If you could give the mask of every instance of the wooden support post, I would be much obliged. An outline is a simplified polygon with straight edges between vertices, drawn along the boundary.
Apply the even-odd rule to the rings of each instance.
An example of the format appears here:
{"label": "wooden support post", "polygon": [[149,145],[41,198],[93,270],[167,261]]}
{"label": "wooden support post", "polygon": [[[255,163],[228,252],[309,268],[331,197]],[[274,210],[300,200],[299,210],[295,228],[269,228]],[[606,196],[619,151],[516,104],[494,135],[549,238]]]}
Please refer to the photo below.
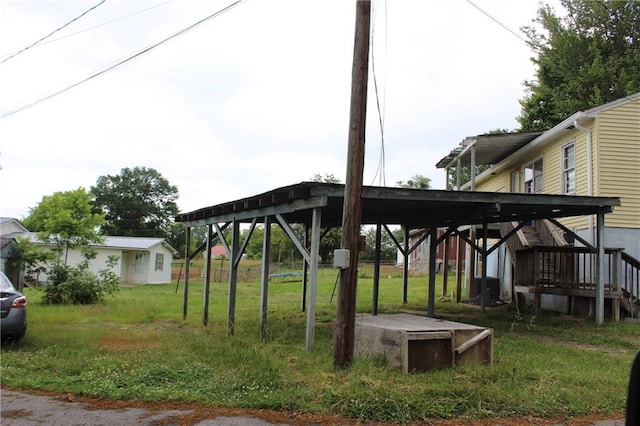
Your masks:
{"label": "wooden support post", "polygon": [[487,222],[483,222],[483,233],[482,256],[482,268],[481,289],[480,294],[481,308],[481,312],[484,314],[486,306],[486,302],[485,298],[487,291],[487,261],[488,257],[487,252],[487,244],[488,226]]}
{"label": "wooden support post", "polygon": [[342,228],[343,233],[341,248],[350,250],[350,260],[349,267],[341,270],[337,306],[337,312],[334,330],[334,367],[344,367],[352,363],[355,343],[355,314],[357,279],[358,248],[361,220],[361,200],[364,164],[368,71],[371,0],[357,0],[356,5],[356,22],[352,74],[352,82],[347,161],[347,172],[345,182]]}
{"label": "wooden support post", "polygon": [[231,255],[229,279],[228,306],[228,326],[227,331],[229,335],[233,335],[235,327],[235,312],[237,289],[237,269],[238,265],[237,260],[240,251],[239,236],[240,230],[238,221],[234,219],[232,225],[232,236]]}
{"label": "wooden support post", "polygon": [[[613,264],[611,267],[612,271],[612,290],[619,291],[621,287],[621,283],[623,274],[622,257],[622,252],[620,249],[616,249],[613,254],[611,260]],[[613,320],[616,322],[620,321],[620,314],[621,302],[620,298],[612,298]]]}
{"label": "wooden support post", "polygon": [[[537,287],[540,274],[541,267],[540,258],[540,253],[536,247],[534,247],[533,252],[533,271],[531,272],[531,276],[534,277],[533,285]],[[536,292],[534,299],[536,311],[536,315],[539,316],[542,314],[542,293]]]}
{"label": "wooden support post", "polygon": [[183,319],[186,319],[187,315],[188,305],[188,296],[190,261],[190,248],[191,228],[187,226],[185,234],[185,276],[184,281],[183,304]]}
{"label": "wooden support post", "polygon": [[212,226],[210,223],[207,227],[206,245],[205,264],[204,279],[203,302],[203,325],[208,325],[209,307],[210,286],[211,280],[211,250],[213,246],[212,241]]}
{"label": "wooden support post", "polygon": [[600,211],[597,214],[597,247],[596,270],[596,299],[595,297],[596,308],[595,313],[596,325],[603,325],[604,321],[604,213]]}
{"label": "wooden support post", "polygon": [[380,274],[381,252],[380,254],[381,246],[382,225],[379,221],[376,227],[375,242],[375,261],[374,266],[373,289],[372,315],[377,315],[378,311],[379,290]]}
{"label": "wooden support post", "polygon": [[448,288],[448,268],[449,258],[450,240],[450,236],[447,236],[445,240],[443,262],[443,283],[442,296],[445,297],[447,296]]}
{"label": "wooden support post", "polygon": [[475,191],[476,167],[476,151],[475,140],[471,148],[471,157],[470,162],[471,160],[470,168],[471,168],[470,172],[471,176],[471,191]]}
{"label": "wooden support post", "polygon": [[[303,264],[302,273],[302,283],[301,306],[301,312],[305,312],[306,308],[306,303],[307,303],[306,299],[307,295],[308,279],[307,277],[309,269],[309,264],[305,260],[303,255],[303,259],[302,264]],[[309,248],[309,226],[305,224],[305,228],[304,239],[303,244],[305,248]]]}
{"label": "wooden support post", "polygon": [[402,303],[407,305],[408,299],[408,289],[409,267],[409,230],[407,225],[403,226],[404,233],[403,262],[403,298]]}
{"label": "wooden support post", "polygon": [[459,303],[461,302],[462,292],[463,262],[462,261],[465,251],[465,242],[460,236],[456,236],[457,244],[456,272],[456,302]]}
{"label": "wooden support post", "polygon": [[[466,289],[470,292],[471,287],[476,276],[476,261],[477,257],[476,244],[476,225],[471,225],[469,229],[469,242],[474,244],[469,244],[469,255],[467,260],[467,264],[466,271],[468,271],[468,276],[466,276]],[[472,297],[471,293],[469,296]]]}
{"label": "wooden support post", "polygon": [[437,228],[433,225],[430,230],[430,235],[429,274],[428,299],[427,316],[433,318],[435,315],[435,298],[436,276],[436,267],[437,245]]}
{"label": "wooden support post", "polygon": [[314,340],[315,318],[317,293],[318,277],[319,251],[320,244],[321,208],[314,208],[312,215],[312,227],[311,244],[309,256],[310,278],[310,284],[309,289],[306,332],[306,350],[311,351]]}
{"label": "wooden support post", "polygon": [[261,306],[260,329],[261,341],[266,343],[268,297],[269,275],[270,253],[271,231],[271,219],[267,215],[264,219],[264,227],[263,246],[262,271],[261,294]]}

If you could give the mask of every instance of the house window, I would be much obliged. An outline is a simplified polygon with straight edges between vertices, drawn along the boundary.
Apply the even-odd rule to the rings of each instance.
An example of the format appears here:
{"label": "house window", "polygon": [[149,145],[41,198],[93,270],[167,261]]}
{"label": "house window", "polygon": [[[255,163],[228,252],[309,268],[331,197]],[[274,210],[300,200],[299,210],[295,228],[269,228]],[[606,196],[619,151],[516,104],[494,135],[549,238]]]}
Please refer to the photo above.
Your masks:
{"label": "house window", "polygon": [[562,147],[562,176],[563,194],[575,194],[576,190],[575,156],[575,141],[572,141]]}
{"label": "house window", "polygon": [[536,193],[542,191],[543,187],[543,160],[544,159],[540,158],[530,163],[525,166],[523,171],[524,177],[524,193]]}
{"label": "house window", "polygon": [[164,254],[160,253],[156,253],[155,258],[155,271],[162,271],[164,266]]}
{"label": "house window", "polygon": [[517,171],[511,174],[511,192],[514,193],[519,193],[520,191],[520,173],[521,172]]}

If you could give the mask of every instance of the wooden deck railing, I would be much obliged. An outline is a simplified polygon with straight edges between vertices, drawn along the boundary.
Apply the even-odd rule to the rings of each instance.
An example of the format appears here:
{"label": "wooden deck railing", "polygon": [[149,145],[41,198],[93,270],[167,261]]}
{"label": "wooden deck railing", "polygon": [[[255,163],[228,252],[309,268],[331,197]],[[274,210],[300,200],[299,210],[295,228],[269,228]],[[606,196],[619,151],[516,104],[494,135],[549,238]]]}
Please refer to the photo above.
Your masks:
{"label": "wooden deck railing", "polygon": [[[546,287],[562,289],[574,289],[591,290],[595,289],[596,277],[596,252],[588,248],[575,247],[536,246],[516,251],[515,286]],[[605,249],[604,272],[604,282],[605,290],[614,291],[624,289],[637,295],[637,274],[633,275],[633,268],[622,261],[622,249]],[[634,289],[632,280],[635,276],[636,282]]]}
{"label": "wooden deck railing", "polygon": [[554,225],[547,219],[533,221],[533,225],[538,233],[543,245],[548,246],[567,246],[568,244],[564,236],[563,231]]}
{"label": "wooden deck railing", "polygon": [[632,315],[637,312],[637,308],[640,297],[640,261],[631,256],[625,252],[622,252],[621,259],[622,266],[621,277],[623,296],[629,303],[629,309]]}

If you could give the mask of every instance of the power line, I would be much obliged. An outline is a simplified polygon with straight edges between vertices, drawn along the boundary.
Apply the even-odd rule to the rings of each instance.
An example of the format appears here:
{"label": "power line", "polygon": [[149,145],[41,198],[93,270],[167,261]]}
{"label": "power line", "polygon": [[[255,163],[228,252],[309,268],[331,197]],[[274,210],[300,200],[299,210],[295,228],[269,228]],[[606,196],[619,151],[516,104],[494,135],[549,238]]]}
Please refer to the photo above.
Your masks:
{"label": "power line", "polygon": [[144,54],[169,41],[222,14],[230,10],[246,0],[236,0],[236,1],[206,17],[164,39],[122,60],[79,81],[30,103],[1,114],[0,119],[22,111],[70,90],[86,82],[104,74]]}
{"label": "power line", "polygon": [[524,38],[519,34],[510,28],[488,12],[483,9],[470,0],[467,0],[467,2],[484,14],[505,29],[515,36],[528,45],[536,47],[532,43]]}
{"label": "power line", "polygon": [[[377,79],[376,64],[373,45],[377,18],[378,9],[376,6],[372,29],[371,46],[372,72],[374,83],[374,88],[380,131],[381,142],[380,157],[377,170],[373,178],[374,183],[377,176],[379,178],[380,186],[386,186],[385,153],[384,126],[384,115],[386,95],[386,82],[384,86],[385,93],[382,100],[382,109],[381,105]],[[387,4],[385,0],[384,5],[385,33],[385,71],[384,76],[386,81],[387,42],[387,32],[388,28],[387,23]]]}
{"label": "power line", "polygon": [[[39,47],[60,41],[83,33],[117,22],[137,15],[173,2],[177,0],[168,0],[163,2],[135,12],[111,20],[94,26],[83,29],[79,31],[62,36],[45,42],[41,42],[36,46],[31,47]],[[5,56],[10,55],[14,52],[1,55],[0,56]]]}
{"label": "power line", "polygon": [[39,43],[50,37],[55,33],[60,31],[72,23],[78,20],[87,14],[92,11],[106,2],[106,0],[101,0],[100,2],[84,12],[75,18],[74,18],[55,30],[28,46],[22,49],[2,60],[0,64],[4,63],[9,60],[13,58],[23,52],[33,47]]}

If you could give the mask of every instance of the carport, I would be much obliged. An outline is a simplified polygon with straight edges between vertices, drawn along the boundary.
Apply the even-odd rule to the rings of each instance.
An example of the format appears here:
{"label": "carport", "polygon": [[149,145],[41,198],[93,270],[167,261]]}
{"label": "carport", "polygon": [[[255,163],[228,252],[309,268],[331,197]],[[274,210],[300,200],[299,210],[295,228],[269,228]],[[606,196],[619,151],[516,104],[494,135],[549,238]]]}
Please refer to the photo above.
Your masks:
{"label": "carport", "polygon": [[[428,317],[435,317],[435,252],[438,245],[451,235],[459,235],[486,259],[488,253],[519,231],[518,226],[488,251],[485,238],[481,248],[458,230],[469,225],[479,226],[483,235],[488,235],[488,224],[518,221],[522,224],[529,220],[548,219],[587,215],[597,215],[597,258],[596,323],[600,324],[604,316],[603,260],[604,256],[603,235],[605,215],[621,202],[618,197],[596,197],[531,194],[454,191],[365,186],[362,190],[362,225],[377,226],[376,261],[374,272],[374,297],[372,313],[377,313],[377,285],[379,278],[379,243],[383,229],[391,235],[389,226],[402,226],[406,235],[412,229],[428,229],[424,237],[430,236],[430,258],[427,312]],[[190,260],[206,249],[203,324],[208,323],[208,304],[211,275],[211,248],[216,239],[225,246],[230,261],[227,319],[228,334],[234,334],[237,276],[237,268],[252,232],[259,222],[265,226],[262,259],[260,327],[262,340],[266,340],[266,333],[269,269],[270,225],[276,223],[287,233],[304,258],[305,262],[303,293],[303,307],[307,313],[305,346],[308,351],[313,347],[319,248],[323,230],[341,226],[345,188],[342,184],[303,182],[249,197],[203,208],[176,216],[176,221],[184,224],[189,242],[191,228],[204,226],[208,228],[206,241],[191,254],[187,245],[185,258]],[[189,282],[188,263],[186,261],[184,278],[183,317],[187,316]],[[295,235],[291,224],[303,224],[306,231],[302,241]],[[414,248],[394,240],[406,259]],[[240,227],[243,223],[249,229],[244,241],[240,241]],[[222,235],[229,227],[231,231],[231,244],[227,244]],[[406,293],[409,275],[404,273],[404,289]],[[486,287],[486,270],[482,278],[482,292]],[[437,232],[439,228],[445,230],[439,237]]]}

